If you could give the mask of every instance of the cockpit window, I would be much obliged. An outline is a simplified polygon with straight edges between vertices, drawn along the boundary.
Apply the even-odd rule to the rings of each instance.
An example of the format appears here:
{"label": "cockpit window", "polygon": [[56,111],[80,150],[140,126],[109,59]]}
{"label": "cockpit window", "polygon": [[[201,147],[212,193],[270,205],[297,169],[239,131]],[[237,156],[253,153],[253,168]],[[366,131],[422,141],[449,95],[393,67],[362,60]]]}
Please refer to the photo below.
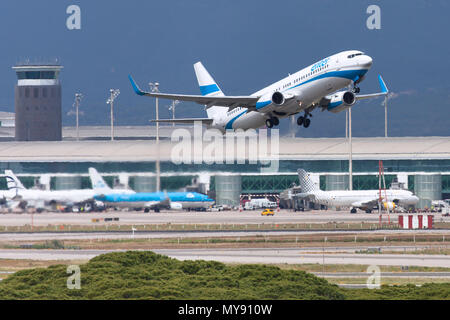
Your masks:
{"label": "cockpit window", "polygon": [[358,53],[349,55],[348,56],[349,59],[356,57],[355,56],[363,55],[363,53]]}

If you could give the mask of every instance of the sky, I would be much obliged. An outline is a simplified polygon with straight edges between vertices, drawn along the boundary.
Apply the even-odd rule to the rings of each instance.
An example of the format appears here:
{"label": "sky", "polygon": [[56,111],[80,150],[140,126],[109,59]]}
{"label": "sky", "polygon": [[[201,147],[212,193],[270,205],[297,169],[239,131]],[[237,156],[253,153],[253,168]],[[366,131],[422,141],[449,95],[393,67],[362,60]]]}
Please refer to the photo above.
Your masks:
{"label": "sky", "polygon": [[[14,111],[14,86],[17,80],[11,66],[28,59],[32,62],[50,61],[56,59],[64,66],[60,76],[63,94],[63,125],[74,125],[75,118],[66,114],[72,109],[75,92],[81,92],[84,96],[80,108],[84,113],[80,120],[81,125],[107,125],[109,121],[109,106],[105,103],[110,88],[119,88],[121,92],[115,103],[116,125],[147,125],[155,116],[154,99],[135,95],[127,79],[127,74],[132,74],[141,87],[147,90],[149,82],[159,82],[161,92],[192,94],[200,94],[193,68],[195,62],[202,61],[224,92],[230,95],[248,95],[331,54],[350,49],[362,50],[373,58],[374,64],[360,85],[362,93],[379,92],[377,75],[381,73],[393,95],[389,101],[389,132],[391,136],[449,136],[450,82],[448,78],[450,49],[448,38],[450,2],[443,0],[379,1],[321,0],[309,1],[287,0],[272,1],[250,0],[178,0],[154,1],[132,0],[123,1],[89,0],[7,0],[0,3],[0,39],[2,46],[0,53],[0,111]],[[359,103],[353,109],[353,136],[382,136],[384,132],[384,109],[380,98]],[[327,112],[314,111],[311,125],[308,129],[297,128],[297,137],[332,137],[345,135],[345,113],[335,114]],[[182,103],[177,106],[176,117],[205,117],[204,107],[193,103]],[[373,30],[367,28],[366,22],[370,15],[365,11],[373,3],[381,8],[381,28]],[[81,29],[69,30],[66,23],[71,14],[65,12],[70,5],[79,5],[81,12]],[[160,100],[160,118],[169,118],[168,100]],[[289,119],[284,119],[281,126],[281,134],[289,132]]]}

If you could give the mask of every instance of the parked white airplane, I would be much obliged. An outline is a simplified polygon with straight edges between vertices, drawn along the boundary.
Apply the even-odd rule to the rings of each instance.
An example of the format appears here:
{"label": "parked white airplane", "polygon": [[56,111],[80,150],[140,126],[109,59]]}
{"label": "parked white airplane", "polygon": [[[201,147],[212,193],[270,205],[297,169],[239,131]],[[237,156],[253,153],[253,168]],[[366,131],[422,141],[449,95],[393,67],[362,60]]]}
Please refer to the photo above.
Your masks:
{"label": "parked white airplane", "polygon": [[87,203],[91,204],[95,201],[94,196],[98,194],[106,193],[110,194],[115,193],[134,193],[134,191],[126,189],[113,189],[108,186],[94,168],[90,168],[89,172],[93,181],[93,189],[63,190],[43,190],[27,189],[15,175],[11,170],[5,170],[5,175],[7,182],[8,191],[3,192],[0,196],[5,200],[7,199],[23,203],[21,207],[30,206],[41,209],[48,205],[64,204],[65,205],[86,205]]}
{"label": "parked white airplane", "polygon": [[[307,172],[302,169],[298,169],[301,192],[298,196],[310,199],[312,202],[327,206],[344,207],[351,207],[351,213],[356,213],[357,208],[364,210],[368,213],[378,204],[379,198],[379,190],[361,190],[351,191],[347,190],[331,191],[322,191],[310,178]],[[381,196],[384,207],[389,206],[390,211],[398,205],[407,207],[416,205],[420,199],[411,192],[407,190],[398,190],[386,189],[381,191]]]}
{"label": "parked white airplane", "polygon": [[[309,127],[311,113],[316,107],[336,113],[347,109],[355,104],[357,100],[387,95],[388,90],[382,78],[378,76],[381,92],[373,94],[355,95],[361,91],[357,85],[364,79],[366,72],[372,67],[372,58],[360,51],[352,50],[338,53],[323,59],[263,89],[248,96],[225,96],[201,62],[193,64],[202,95],[184,95],[142,91],[130,75],[129,78],[134,90],[138,95],[185,101],[191,101],[201,104],[206,105],[208,118],[163,119],[156,122],[192,123],[199,120],[211,128],[216,128],[224,132],[228,129],[241,129],[258,128],[265,125],[269,128],[279,125],[279,119],[303,112],[303,116],[298,117],[297,122],[299,126]],[[336,91],[344,88],[353,85],[353,90]]]}

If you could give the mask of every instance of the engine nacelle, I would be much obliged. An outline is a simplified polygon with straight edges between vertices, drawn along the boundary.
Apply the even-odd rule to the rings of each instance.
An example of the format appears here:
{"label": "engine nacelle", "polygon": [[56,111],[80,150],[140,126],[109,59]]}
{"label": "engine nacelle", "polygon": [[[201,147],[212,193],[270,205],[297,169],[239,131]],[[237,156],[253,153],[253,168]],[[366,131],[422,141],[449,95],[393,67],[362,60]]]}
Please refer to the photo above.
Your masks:
{"label": "engine nacelle", "polygon": [[356,98],[354,93],[349,91],[340,91],[342,92],[338,92],[333,95],[329,104],[327,107],[327,110],[334,113],[337,113],[347,109],[356,103]]}
{"label": "engine nacelle", "polygon": [[271,99],[272,103],[276,105],[282,105],[284,104],[286,99],[285,98],[282,92],[277,91],[273,93]]}
{"label": "engine nacelle", "polygon": [[392,210],[396,208],[398,206],[393,202],[383,202],[383,207],[386,209]]}
{"label": "engine nacelle", "polygon": [[278,107],[286,105],[287,101],[297,97],[290,93],[283,93],[278,91],[274,91],[276,92],[266,94],[260,97],[260,98],[256,104],[256,108],[257,110],[264,109],[274,109]]}
{"label": "engine nacelle", "polygon": [[170,202],[170,209],[175,210],[182,210],[182,204],[180,203],[174,202]]}

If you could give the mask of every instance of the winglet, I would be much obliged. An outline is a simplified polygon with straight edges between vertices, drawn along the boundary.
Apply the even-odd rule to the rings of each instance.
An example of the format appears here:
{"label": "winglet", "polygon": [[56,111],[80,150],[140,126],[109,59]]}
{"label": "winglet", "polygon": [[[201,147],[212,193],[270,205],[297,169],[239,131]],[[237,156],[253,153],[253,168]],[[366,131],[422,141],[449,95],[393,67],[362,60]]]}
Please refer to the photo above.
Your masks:
{"label": "winglet", "polygon": [[145,92],[140,89],[134,80],[131,75],[128,75],[128,77],[130,81],[134,91],[135,91],[135,93],[141,96],[145,95]]}
{"label": "winglet", "polygon": [[383,93],[386,93],[386,95],[389,91],[382,77],[380,76],[382,75],[378,75],[379,84],[381,89],[382,94]]}

